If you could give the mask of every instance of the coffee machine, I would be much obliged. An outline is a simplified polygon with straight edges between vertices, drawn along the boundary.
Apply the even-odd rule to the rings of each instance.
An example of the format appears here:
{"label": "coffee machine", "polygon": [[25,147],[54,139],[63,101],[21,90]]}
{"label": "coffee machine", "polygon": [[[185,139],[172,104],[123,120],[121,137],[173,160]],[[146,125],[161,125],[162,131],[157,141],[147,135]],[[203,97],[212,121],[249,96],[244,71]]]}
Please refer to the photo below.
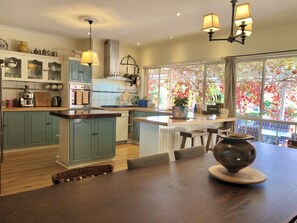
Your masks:
{"label": "coffee machine", "polygon": [[25,88],[23,93],[20,94],[22,94],[20,100],[20,105],[24,107],[33,107],[34,105],[34,94],[29,92],[29,85],[25,85]]}

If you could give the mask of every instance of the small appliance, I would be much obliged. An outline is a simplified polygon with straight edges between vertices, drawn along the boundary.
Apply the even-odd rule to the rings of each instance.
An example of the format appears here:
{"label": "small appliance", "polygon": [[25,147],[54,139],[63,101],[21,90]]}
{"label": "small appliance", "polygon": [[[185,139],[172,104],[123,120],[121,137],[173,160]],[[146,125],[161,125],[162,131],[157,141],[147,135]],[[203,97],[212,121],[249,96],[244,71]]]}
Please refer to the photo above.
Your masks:
{"label": "small appliance", "polygon": [[20,105],[24,107],[33,107],[34,105],[34,94],[30,92],[29,91],[29,85],[25,85],[25,88],[23,93],[21,93],[22,98],[21,96],[20,101]]}
{"label": "small appliance", "polygon": [[52,107],[60,107],[61,105],[61,101],[62,103],[61,97],[57,96],[53,96],[55,97],[52,97],[51,103]]}

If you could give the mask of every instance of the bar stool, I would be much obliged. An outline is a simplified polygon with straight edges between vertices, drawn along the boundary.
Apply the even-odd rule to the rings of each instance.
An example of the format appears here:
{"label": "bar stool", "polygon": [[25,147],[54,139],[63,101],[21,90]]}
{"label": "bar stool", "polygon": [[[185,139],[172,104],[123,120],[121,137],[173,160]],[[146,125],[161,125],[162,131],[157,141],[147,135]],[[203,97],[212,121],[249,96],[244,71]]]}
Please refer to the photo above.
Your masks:
{"label": "bar stool", "polygon": [[213,150],[209,147],[210,145],[210,143],[212,138],[212,134],[217,134],[216,140],[216,144],[218,142],[220,138],[220,134],[224,134],[228,136],[231,131],[231,128],[225,127],[220,127],[218,128],[207,128],[207,132],[209,133],[206,146],[206,152],[207,154],[208,150]]}
{"label": "bar stool", "polygon": [[194,144],[194,139],[195,137],[199,137],[200,136],[201,141],[201,145],[204,145],[203,139],[203,135],[204,136],[209,134],[205,131],[201,130],[195,130],[191,131],[182,131],[180,132],[180,136],[183,136],[182,141],[180,148],[181,149],[185,148],[186,139],[189,138],[191,138],[191,145],[193,148]]}

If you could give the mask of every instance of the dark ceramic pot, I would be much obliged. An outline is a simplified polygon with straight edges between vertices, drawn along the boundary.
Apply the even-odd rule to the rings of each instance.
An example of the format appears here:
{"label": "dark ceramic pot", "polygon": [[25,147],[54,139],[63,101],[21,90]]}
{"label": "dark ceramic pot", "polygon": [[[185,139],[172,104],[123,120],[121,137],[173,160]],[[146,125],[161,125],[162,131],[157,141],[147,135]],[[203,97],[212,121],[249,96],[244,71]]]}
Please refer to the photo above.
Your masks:
{"label": "dark ceramic pot", "polygon": [[213,153],[216,160],[227,169],[230,173],[236,173],[240,170],[252,164],[256,157],[256,150],[253,144],[251,144],[248,140],[254,139],[254,137],[250,135],[246,134],[237,134],[235,133],[228,136],[223,136],[223,139],[216,144],[213,150]]}

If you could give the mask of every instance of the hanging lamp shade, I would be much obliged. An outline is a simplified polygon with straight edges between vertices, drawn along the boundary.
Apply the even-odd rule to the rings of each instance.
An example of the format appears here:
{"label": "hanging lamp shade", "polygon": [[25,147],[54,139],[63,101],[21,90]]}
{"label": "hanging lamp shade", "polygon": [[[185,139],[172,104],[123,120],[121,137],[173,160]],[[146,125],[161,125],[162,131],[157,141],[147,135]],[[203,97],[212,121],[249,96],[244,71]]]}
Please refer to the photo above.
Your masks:
{"label": "hanging lamp shade", "polygon": [[209,32],[214,32],[220,30],[220,27],[218,15],[214,14],[215,13],[211,13],[209,14],[204,16],[203,18],[203,22],[202,31]]}
{"label": "hanging lamp shade", "polygon": [[82,55],[80,63],[83,64],[88,64],[89,66],[100,65],[97,53],[92,50],[92,30],[91,26],[94,21],[96,21],[96,19],[89,17],[85,18],[83,20],[88,22],[90,26],[89,31],[89,47],[90,47],[88,51],[86,51],[82,52]]}
{"label": "hanging lamp shade", "polygon": [[250,4],[248,3],[244,4],[238,5],[236,7],[236,13],[234,23],[235,21],[236,26],[238,26],[242,24],[248,25],[253,23],[251,15],[251,11]]}
{"label": "hanging lamp shade", "polygon": [[82,55],[80,63],[83,64],[88,64],[89,66],[100,65],[98,58],[98,57],[97,53],[91,50],[87,50],[89,51],[82,52]]}
{"label": "hanging lamp shade", "polygon": [[[252,24],[250,24],[246,26],[244,32],[247,37],[251,36],[252,32]],[[236,35],[239,35],[243,32],[240,30],[241,29],[237,30]]]}

